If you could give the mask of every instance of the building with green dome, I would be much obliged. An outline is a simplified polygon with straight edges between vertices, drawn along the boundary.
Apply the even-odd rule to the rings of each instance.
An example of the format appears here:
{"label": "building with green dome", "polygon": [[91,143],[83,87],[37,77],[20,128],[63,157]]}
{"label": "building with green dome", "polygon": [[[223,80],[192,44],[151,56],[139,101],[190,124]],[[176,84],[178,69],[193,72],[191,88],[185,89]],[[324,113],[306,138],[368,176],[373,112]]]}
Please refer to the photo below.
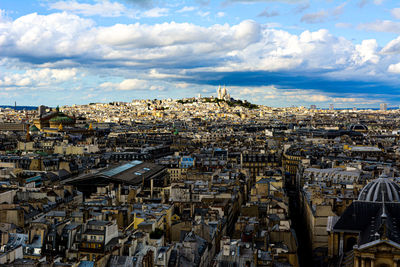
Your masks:
{"label": "building with green dome", "polygon": [[42,115],[34,119],[34,125],[31,127],[35,126],[38,130],[42,130],[45,128],[50,128],[57,129],[61,126],[60,125],[64,128],[65,127],[74,127],[75,125],[75,119],[61,112],[60,113],[59,109],[56,110]]}
{"label": "building with green dome", "polygon": [[57,115],[49,120],[49,124],[50,128],[58,128],[61,124],[63,128],[64,127],[66,126],[73,127],[75,124],[75,120],[72,118],[60,112]]}
{"label": "building with green dome", "polygon": [[39,132],[40,131],[35,125],[31,125],[29,128],[29,132],[34,133],[35,132]]}

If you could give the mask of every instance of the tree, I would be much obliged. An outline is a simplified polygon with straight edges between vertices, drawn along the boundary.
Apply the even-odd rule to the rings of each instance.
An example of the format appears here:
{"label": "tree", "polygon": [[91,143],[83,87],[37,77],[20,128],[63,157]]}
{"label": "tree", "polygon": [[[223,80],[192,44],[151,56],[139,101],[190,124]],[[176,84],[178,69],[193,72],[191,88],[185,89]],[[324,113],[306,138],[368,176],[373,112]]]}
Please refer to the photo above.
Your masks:
{"label": "tree", "polygon": [[159,239],[164,235],[164,231],[162,229],[156,228],[155,230],[150,233],[150,238],[153,239]]}

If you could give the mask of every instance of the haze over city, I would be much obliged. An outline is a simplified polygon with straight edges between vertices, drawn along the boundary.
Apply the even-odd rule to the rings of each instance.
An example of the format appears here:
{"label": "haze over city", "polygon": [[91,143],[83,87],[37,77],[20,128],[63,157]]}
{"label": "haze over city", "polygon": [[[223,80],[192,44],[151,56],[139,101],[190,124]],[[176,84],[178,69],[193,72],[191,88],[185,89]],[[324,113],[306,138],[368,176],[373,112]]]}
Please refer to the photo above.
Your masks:
{"label": "haze over city", "polygon": [[391,106],[399,106],[400,40],[400,8],[397,1],[382,0],[338,1],[279,0],[174,1],[154,1],[150,0],[130,1],[5,1],[0,3],[0,104],[45,105],[83,104],[93,102],[128,101],[135,99],[154,99],[191,97],[196,95],[215,96],[217,86],[226,85],[234,98],[274,107],[318,105],[326,108],[332,103],[337,107],[377,107],[384,102]]}

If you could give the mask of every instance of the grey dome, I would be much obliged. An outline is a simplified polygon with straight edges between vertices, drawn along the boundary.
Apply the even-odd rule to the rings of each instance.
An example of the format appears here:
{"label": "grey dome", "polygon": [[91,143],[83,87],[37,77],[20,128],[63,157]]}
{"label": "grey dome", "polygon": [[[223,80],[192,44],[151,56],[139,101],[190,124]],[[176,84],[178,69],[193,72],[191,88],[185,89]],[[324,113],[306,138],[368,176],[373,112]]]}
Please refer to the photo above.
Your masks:
{"label": "grey dome", "polygon": [[357,131],[368,131],[368,127],[366,125],[362,124],[353,124],[348,127],[350,129],[348,130]]}
{"label": "grey dome", "polygon": [[395,182],[393,178],[389,178],[385,175],[381,175],[380,177],[367,184],[361,191],[358,198],[359,201],[384,202],[383,201],[387,202],[400,202],[400,186]]}

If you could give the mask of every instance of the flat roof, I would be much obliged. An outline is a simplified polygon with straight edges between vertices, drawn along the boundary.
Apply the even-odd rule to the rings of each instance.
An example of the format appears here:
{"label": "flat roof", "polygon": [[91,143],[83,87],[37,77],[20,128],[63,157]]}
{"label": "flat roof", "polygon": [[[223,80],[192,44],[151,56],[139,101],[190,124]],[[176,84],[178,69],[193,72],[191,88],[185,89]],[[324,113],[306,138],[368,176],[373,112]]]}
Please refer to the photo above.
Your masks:
{"label": "flat roof", "polygon": [[111,176],[107,176],[109,174],[106,170],[106,175],[104,173],[100,173],[99,176],[105,176],[111,179],[121,182],[129,184],[136,184],[141,182],[151,177],[166,168],[162,166],[151,163],[142,163],[135,165],[131,165],[131,168],[126,168],[129,166],[124,166],[125,170],[117,172],[118,171],[110,171],[114,174]]}
{"label": "flat roof", "polygon": [[90,174],[86,174],[76,177],[64,180],[62,183],[67,184],[73,184],[99,178],[110,180],[110,182],[115,182],[132,185],[137,185],[157,174],[161,171],[166,167],[152,163],[135,160],[118,166],[99,171],[100,172]]}
{"label": "flat roof", "polygon": [[135,160],[117,167],[115,168],[109,169],[100,173],[100,175],[103,175],[108,177],[112,177],[128,170],[144,162],[137,160]]}

